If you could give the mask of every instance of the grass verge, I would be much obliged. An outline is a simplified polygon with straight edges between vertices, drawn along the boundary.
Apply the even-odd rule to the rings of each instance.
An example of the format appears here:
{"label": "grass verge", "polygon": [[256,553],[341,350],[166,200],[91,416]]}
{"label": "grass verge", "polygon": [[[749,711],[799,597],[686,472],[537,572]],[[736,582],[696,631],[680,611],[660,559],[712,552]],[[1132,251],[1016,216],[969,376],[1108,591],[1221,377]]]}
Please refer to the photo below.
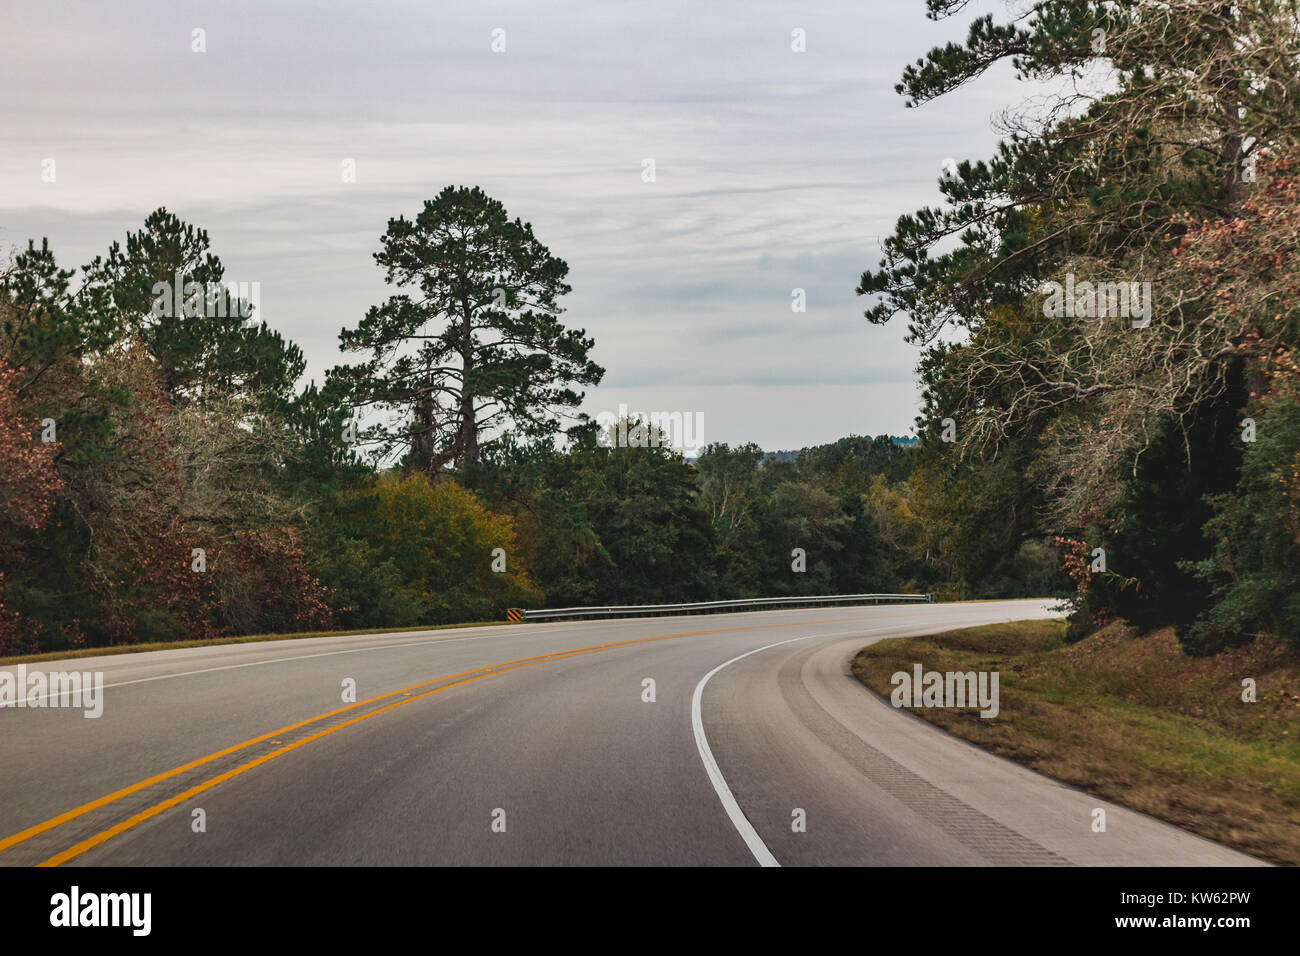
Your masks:
{"label": "grass verge", "polygon": [[48,661],[138,653],[152,651],[262,642],[297,640],[346,635],[357,635],[391,633],[409,633],[422,631],[502,625],[508,623],[500,620],[431,625],[423,627],[404,627],[336,630],[330,631],[250,635],[199,640],[147,643],[75,649],[5,657],[0,657],[0,666]]}
{"label": "grass verge", "polygon": [[[1269,861],[1300,865],[1300,664],[1282,642],[1268,639],[1208,659],[1184,656],[1170,628],[1144,634],[1116,623],[1073,645],[1063,644],[1064,624],[1058,621],[1025,621],[964,629],[928,637],[887,639],[862,650],[853,661],[853,672],[867,687],[889,699],[892,674],[921,663],[926,671],[999,671],[1001,713],[994,719],[981,719],[975,709],[914,708],[916,715],[982,747],[1052,777]],[[1242,702],[1244,677],[1256,680],[1257,703]]]}

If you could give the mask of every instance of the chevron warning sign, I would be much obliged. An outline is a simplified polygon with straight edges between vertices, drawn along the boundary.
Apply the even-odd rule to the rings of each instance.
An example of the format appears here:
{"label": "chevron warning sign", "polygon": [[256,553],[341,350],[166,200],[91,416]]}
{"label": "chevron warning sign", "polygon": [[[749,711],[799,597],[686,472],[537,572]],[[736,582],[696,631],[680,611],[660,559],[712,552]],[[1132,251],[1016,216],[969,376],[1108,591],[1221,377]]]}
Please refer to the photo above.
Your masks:
{"label": "chevron warning sign", "polygon": [[512,622],[521,622],[523,619],[523,613],[522,609],[512,608],[507,611],[508,620]]}

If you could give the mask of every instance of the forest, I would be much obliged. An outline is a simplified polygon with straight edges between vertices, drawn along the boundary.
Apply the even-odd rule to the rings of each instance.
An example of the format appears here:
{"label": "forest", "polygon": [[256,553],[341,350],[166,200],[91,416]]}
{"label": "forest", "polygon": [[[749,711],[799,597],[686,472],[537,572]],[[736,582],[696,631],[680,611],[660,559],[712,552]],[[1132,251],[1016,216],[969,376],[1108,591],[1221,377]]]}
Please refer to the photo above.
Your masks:
{"label": "forest", "polygon": [[[592,341],[556,320],[567,267],[478,189],[448,188],[413,222],[393,220],[377,258],[398,290],[339,338],[361,361],[331,369],[324,383],[302,382],[305,358],[236,294],[205,231],[161,209],[90,264],[64,269],[44,241],[15,256],[0,283],[5,348],[0,360],[0,433],[3,437],[0,652],[10,654],[93,646],[333,629],[399,627],[500,619],[507,608],[927,589],[956,594],[1039,593],[1054,584],[1047,548],[1031,542],[987,573],[965,582],[926,529],[935,501],[918,450],[887,437],[852,437],[779,460],[753,445],[710,444],[692,461],[666,443],[625,440],[645,423],[600,423],[576,413],[575,382],[598,382],[603,372],[588,356]],[[479,248],[467,250],[445,237],[478,222]],[[454,272],[468,276],[466,288],[436,285]]]}
{"label": "forest", "polygon": [[[1004,64],[1042,93],[1003,114],[1004,137],[995,155],[959,162],[938,179],[942,203],[903,215],[857,286],[870,323],[906,322],[923,392],[915,436],[851,436],[786,457],[750,444],[710,444],[693,461],[659,442],[631,448],[578,410],[585,390],[603,381],[587,332],[561,322],[569,266],[479,187],[448,186],[413,215],[389,219],[374,257],[393,293],[338,334],[345,363],[304,384],[305,358],[229,285],[206,231],[162,208],[82,267],[58,262],[47,240],[31,241],[0,274],[0,654],[258,633],[412,626],[503,618],[505,608],[881,591],[928,591],[941,599],[1059,596],[1078,638],[1116,618],[1141,627],[1174,626],[1187,653],[1208,654],[1272,633],[1300,646],[1300,277],[1300,75],[1294,2],[1045,2],[1018,20],[975,19],[966,42],[937,47],[905,69],[897,89],[907,107],[921,108]],[[963,0],[927,0],[933,19],[960,12]]]}

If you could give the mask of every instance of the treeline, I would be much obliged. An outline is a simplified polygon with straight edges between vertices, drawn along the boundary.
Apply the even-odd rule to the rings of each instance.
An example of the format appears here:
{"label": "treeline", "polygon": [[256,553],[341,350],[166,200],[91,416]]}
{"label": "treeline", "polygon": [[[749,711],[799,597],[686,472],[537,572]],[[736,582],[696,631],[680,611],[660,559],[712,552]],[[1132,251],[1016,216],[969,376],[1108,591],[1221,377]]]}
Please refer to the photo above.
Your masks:
{"label": "treeline", "polygon": [[[937,48],[905,70],[898,88],[912,108],[955,91],[1001,63],[1052,91],[1006,113],[1007,136],[991,159],[962,162],[938,180],[944,204],[901,217],[878,268],[864,273],[858,292],[873,297],[866,316],[877,323],[905,314],[911,339],[923,347],[923,465],[951,502],[941,521],[957,552],[955,577],[972,579],[1004,560],[1016,542],[1048,537],[1061,547],[1075,583],[1073,633],[1080,636],[1116,617],[1143,626],[1175,625],[1186,650],[1204,654],[1272,632],[1300,645],[1300,318],[1300,4],[1289,0],[1245,3],[1045,0],[1011,23],[986,15],[973,21],[966,41]],[[926,0],[935,19],[960,12],[963,2]]]}
{"label": "treeline", "polygon": [[757,445],[710,444],[692,464],[667,448],[615,447],[592,427],[576,430],[568,450],[503,443],[462,479],[495,511],[513,518],[524,560],[552,606],[658,602],[794,595],[936,591],[939,595],[1020,596],[1062,592],[1066,583],[1054,551],[1030,542],[974,585],[949,580],[947,545],[934,534],[928,520],[940,505],[913,467],[919,456],[887,436],[849,438],[804,450],[795,461],[771,461]]}
{"label": "treeline", "polygon": [[[272,632],[416,625],[501,618],[509,606],[632,603],[769,595],[955,588],[944,578],[947,547],[926,528],[936,502],[913,468],[918,453],[880,435],[806,450],[794,460],[768,460],[757,446],[709,446],[693,464],[667,447],[625,447],[581,415],[565,433],[559,423],[603,371],[587,357],[591,339],[557,321],[566,267],[479,190],[447,189],[414,220],[392,220],[377,259],[398,291],[339,338],[362,361],[332,369],[323,383],[301,386],[303,354],[258,317],[246,283],[230,284],[205,232],[161,209],[89,265],[65,270],[44,241],[14,256],[0,281],[0,653]],[[1051,579],[1051,557],[1033,549],[989,572],[986,593],[1039,593]]]}
{"label": "treeline", "polygon": [[[1076,637],[1118,617],[1142,626],[1174,625],[1188,651],[1207,654],[1269,633],[1300,641],[1300,0],[1239,3],[1043,0],[1010,24],[978,17],[965,43],[937,48],[904,72],[899,88],[913,107],[950,94],[1002,61],[1056,91],[1005,117],[1009,135],[990,159],[958,163],[938,180],[944,203],[900,218],[879,265],[858,284],[874,323],[904,316],[920,354],[923,405],[914,448],[877,435],[771,457],[753,446],[710,446],[692,464],[665,447],[621,447],[576,413],[585,389],[602,381],[586,332],[561,323],[568,267],[482,190],[449,186],[411,218],[390,219],[375,258],[393,293],[339,336],[348,363],[302,388],[303,356],[231,295],[206,235],[163,210],[81,270],[63,270],[45,244],[28,246],[0,278],[0,652],[261,631],[426,624],[498,616],[511,605],[647,602],[796,593],[928,590],[945,597],[1069,596]],[[962,0],[926,0],[935,18],[963,10]]]}
{"label": "treeline", "polygon": [[348,395],[337,388],[297,387],[305,366],[300,350],[250,314],[250,303],[230,300],[222,265],[204,232],[159,209],[137,232],[79,271],[60,268],[47,244],[30,244],[0,276],[0,532],[0,653],[268,632],[443,622],[497,616],[506,605],[542,599],[520,561],[498,574],[488,566],[493,549],[515,550],[511,518],[491,513],[470,491],[415,469],[377,470],[356,453]]}

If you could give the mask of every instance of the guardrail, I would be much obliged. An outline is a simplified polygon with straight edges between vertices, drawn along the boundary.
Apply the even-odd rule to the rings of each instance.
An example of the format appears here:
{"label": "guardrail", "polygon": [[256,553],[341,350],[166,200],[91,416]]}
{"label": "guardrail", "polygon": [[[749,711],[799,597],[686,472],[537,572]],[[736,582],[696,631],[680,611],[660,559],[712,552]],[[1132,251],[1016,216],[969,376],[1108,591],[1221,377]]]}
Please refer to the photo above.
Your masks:
{"label": "guardrail", "polygon": [[901,601],[933,602],[932,593],[920,594],[872,594],[782,597],[730,600],[658,605],[573,607],[569,608],[529,610],[525,609],[509,609],[508,616],[509,621],[524,621],[571,617],[584,617],[604,615],[617,616],[641,614],[687,613],[723,609],[738,609],[763,606],[807,605]]}

